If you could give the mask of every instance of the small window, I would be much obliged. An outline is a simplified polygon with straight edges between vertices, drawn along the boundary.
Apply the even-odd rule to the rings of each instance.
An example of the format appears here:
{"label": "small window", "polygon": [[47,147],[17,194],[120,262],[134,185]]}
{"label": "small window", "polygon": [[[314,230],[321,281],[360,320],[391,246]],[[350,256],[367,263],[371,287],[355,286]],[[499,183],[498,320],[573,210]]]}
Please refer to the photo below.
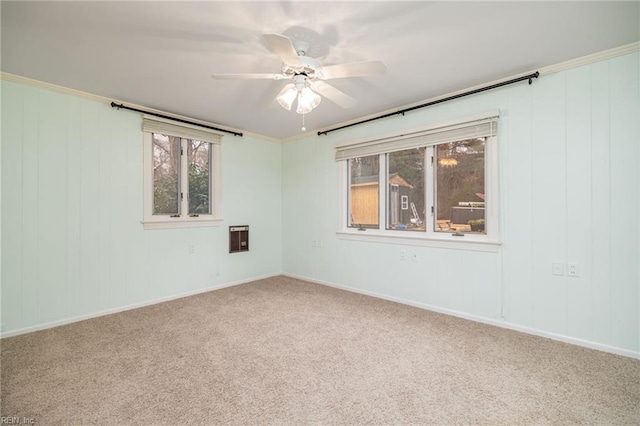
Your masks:
{"label": "small window", "polygon": [[408,196],[404,195],[402,195],[401,198],[401,209],[404,210],[408,210]]}
{"label": "small window", "polygon": [[145,196],[143,225],[147,229],[218,225],[220,221],[220,173],[219,146],[220,136],[215,134],[188,127],[177,126],[166,122],[145,119],[143,128],[144,134],[144,186]]}

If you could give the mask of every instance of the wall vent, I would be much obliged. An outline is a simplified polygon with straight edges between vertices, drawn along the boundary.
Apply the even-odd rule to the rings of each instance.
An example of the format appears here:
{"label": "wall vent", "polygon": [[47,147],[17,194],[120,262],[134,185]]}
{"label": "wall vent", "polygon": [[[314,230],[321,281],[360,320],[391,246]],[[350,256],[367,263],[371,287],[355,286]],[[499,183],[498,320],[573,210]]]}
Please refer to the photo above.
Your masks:
{"label": "wall vent", "polygon": [[245,252],[249,250],[249,225],[243,226],[229,226],[229,253]]}

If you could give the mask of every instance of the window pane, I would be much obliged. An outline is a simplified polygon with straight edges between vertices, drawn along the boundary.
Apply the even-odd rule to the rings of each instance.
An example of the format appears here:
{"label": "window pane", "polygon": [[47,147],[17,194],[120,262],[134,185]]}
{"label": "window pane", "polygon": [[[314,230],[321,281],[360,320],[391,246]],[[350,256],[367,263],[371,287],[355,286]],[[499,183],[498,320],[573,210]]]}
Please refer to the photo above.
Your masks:
{"label": "window pane", "polygon": [[350,227],[363,228],[378,228],[379,220],[379,155],[359,157],[349,160],[349,174],[350,178],[349,199],[349,203],[350,209],[348,222]]}
{"label": "window pane", "polygon": [[485,215],[484,201],[485,195],[485,138],[479,138],[438,145],[435,147],[436,191],[437,202],[436,207],[436,222],[434,228],[436,232],[485,233],[484,223]]}
{"label": "window pane", "polygon": [[425,226],[424,222],[425,202],[424,177],[424,166],[425,148],[421,147],[387,154],[388,164],[387,182],[388,186],[387,213],[387,229],[404,230],[414,230],[425,231]]}
{"label": "window pane", "polygon": [[180,138],[159,134],[153,133],[153,215],[170,215],[179,214],[179,196],[180,192],[179,188],[180,164]]}
{"label": "window pane", "polygon": [[188,147],[189,187],[189,214],[211,214],[210,179],[211,152],[210,143],[194,140],[188,140]]}

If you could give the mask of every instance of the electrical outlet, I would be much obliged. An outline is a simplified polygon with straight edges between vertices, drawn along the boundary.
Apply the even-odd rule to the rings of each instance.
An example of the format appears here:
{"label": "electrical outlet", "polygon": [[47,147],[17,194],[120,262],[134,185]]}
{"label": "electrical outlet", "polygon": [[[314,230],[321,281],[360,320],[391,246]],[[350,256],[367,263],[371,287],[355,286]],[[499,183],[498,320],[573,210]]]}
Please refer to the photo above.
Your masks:
{"label": "electrical outlet", "polygon": [[190,243],[189,246],[189,253],[191,254],[195,253],[196,250],[195,245],[194,243]]}
{"label": "electrical outlet", "polygon": [[579,277],[579,267],[577,262],[569,262],[568,264],[567,262],[568,272],[568,276],[573,277]]}
{"label": "electrical outlet", "polygon": [[553,262],[552,263],[552,274],[558,276],[563,276],[564,274],[564,262],[555,261]]}
{"label": "electrical outlet", "polygon": [[405,250],[401,250],[400,253],[400,260],[404,261],[405,259],[406,261],[406,252]]}

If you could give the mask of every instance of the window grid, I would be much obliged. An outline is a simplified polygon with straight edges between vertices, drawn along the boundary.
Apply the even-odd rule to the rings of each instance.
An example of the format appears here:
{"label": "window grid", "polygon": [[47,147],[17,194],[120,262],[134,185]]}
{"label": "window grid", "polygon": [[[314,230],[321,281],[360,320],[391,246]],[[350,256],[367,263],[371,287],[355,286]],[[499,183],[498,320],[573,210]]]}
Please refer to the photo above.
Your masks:
{"label": "window grid", "polygon": [[[411,197],[404,195],[398,205],[399,211],[392,210],[395,204],[392,199],[399,190],[399,183],[392,183],[391,179],[400,180],[389,168],[390,163],[389,156],[394,153],[383,153],[369,157],[377,157],[380,165],[378,175],[379,195],[378,226],[361,227],[354,223],[352,214],[357,203],[349,189],[347,196],[348,227],[356,227],[362,230],[379,231],[385,234],[400,234],[404,231],[411,230],[428,238],[436,236],[450,238],[468,237],[494,242],[498,240],[498,224],[495,206],[485,205],[485,196],[489,201],[497,191],[497,156],[495,152],[496,137],[482,137],[423,147],[423,164],[424,174],[421,181],[424,186],[422,192],[425,200],[423,210],[419,211]],[[443,171],[465,164],[472,174],[473,180],[460,171],[448,188],[449,193],[458,186],[467,185],[466,191],[461,191],[461,195],[445,202],[443,197],[438,200],[438,175],[440,171],[441,191],[445,191]],[[352,164],[357,164],[361,159],[357,157],[345,161],[349,175],[348,186],[352,188]],[[458,223],[452,221],[450,215],[443,211],[455,212]],[[399,220],[402,211],[408,212]],[[489,167],[493,170],[493,174],[487,172]]]}
{"label": "window grid", "polygon": [[195,134],[209,136],[204,133],[196,133],[191,129],[184,130],[183,135],[174,135],[158,132],[158,128],[163,129],[163,125],[145,120],[144,137],[144,177],[143,181],[144,195],[144,214],[142,222],[144,229],[181,228],[190,227],[219,226],[221,221],[220,178],[220,137],[214,138],[214,142],[187,137]]}

